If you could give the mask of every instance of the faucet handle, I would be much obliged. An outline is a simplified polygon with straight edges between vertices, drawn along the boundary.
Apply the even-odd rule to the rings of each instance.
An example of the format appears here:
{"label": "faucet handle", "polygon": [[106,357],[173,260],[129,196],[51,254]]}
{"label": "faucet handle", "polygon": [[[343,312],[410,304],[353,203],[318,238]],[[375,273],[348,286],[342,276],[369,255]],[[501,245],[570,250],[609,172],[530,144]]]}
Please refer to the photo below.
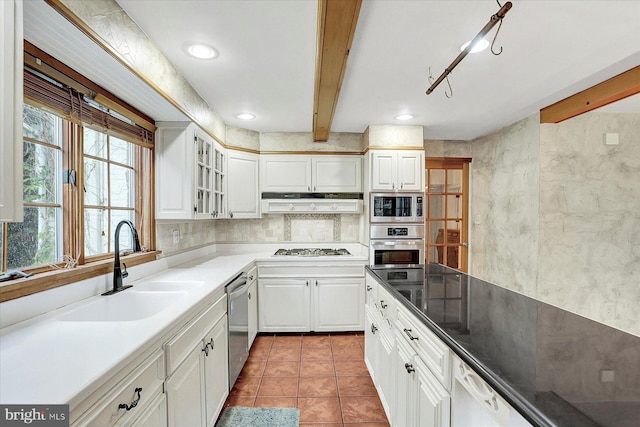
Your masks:
{"label": "faucet handle", "polygon": [[121,273],[121,277],[124,278],[128,277],[128,272],[126,268],[127,268],[125,263],[122,263],[124,268],[124,269]]}

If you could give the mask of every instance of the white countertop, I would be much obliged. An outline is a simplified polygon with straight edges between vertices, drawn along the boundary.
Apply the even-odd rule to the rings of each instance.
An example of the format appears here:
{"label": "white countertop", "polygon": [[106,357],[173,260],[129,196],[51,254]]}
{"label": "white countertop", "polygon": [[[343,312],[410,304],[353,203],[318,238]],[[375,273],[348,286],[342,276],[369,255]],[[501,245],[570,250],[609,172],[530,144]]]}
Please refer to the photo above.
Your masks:
{"label": "white countertop", "polygon": [[366,262],[367,258],[364,254],[335,257],[322,257],[272,256],[273,252],[254,252],[250,253],[220,253],[196,259],[134,282],[126,283],[135,285],[150,280],[196,280],[206,281],[205,285],[189,291],[187,295],[153,316],[135,321],[105,322],[62,321],[58,318],[79,307],[105,297],[98,295],[19,323],[0,330],[0,402],[4,404],[70,404],[72,409],[147,347],[164,336],[168,328],[205,298],[211,295],[255,261],[297,262]]}

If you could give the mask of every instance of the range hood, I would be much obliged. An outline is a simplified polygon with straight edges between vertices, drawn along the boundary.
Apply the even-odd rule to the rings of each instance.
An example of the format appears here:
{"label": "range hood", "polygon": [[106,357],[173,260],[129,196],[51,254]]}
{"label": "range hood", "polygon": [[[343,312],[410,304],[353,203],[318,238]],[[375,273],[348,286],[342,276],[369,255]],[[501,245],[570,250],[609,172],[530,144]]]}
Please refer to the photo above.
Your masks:
{"label": "range hood", "polygon": [[358,214],[362,213],[363,207],[363,193],[283,193],[263,192],[261,206],[262,213],[280,213],[297,214],[320,213],[332,213],[336,214],[341,213]]}

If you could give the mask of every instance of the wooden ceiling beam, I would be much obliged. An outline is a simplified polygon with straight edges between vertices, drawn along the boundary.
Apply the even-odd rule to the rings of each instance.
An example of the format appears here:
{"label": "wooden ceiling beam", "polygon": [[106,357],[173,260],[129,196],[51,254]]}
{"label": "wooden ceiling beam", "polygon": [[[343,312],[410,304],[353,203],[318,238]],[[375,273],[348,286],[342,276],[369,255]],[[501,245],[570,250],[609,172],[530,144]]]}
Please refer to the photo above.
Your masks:
{"label": "wooden ceiling beam", "polygon": [[363,0],[318,0],[318,24],[314,100],[313,131],[314,141],[326,142],[328,138],[346,68],[347,60],[352,43],[361,6]]}
{"label": "wooden ceiling beam", "polygon": [[640,93],[640,66],[638,66],[598,84],[555,103],[540,110],[540,123],[558,123],[562,121],[586,112],[590,111],[632,95]]}

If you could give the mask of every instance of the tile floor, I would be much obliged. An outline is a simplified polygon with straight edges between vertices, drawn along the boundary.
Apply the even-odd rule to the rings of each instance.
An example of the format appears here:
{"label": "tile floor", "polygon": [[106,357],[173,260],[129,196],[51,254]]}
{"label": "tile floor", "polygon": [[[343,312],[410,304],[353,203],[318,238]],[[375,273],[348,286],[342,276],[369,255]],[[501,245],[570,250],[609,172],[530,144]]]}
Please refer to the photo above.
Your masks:
{"label": "tile floor", "polygon": [[247,361],[227,401],[225,406],[296,407],[300,409],[300,427],[389,427],[387,419],[364,361],[364,334],[346,334],[261,335],[256,338]]}

